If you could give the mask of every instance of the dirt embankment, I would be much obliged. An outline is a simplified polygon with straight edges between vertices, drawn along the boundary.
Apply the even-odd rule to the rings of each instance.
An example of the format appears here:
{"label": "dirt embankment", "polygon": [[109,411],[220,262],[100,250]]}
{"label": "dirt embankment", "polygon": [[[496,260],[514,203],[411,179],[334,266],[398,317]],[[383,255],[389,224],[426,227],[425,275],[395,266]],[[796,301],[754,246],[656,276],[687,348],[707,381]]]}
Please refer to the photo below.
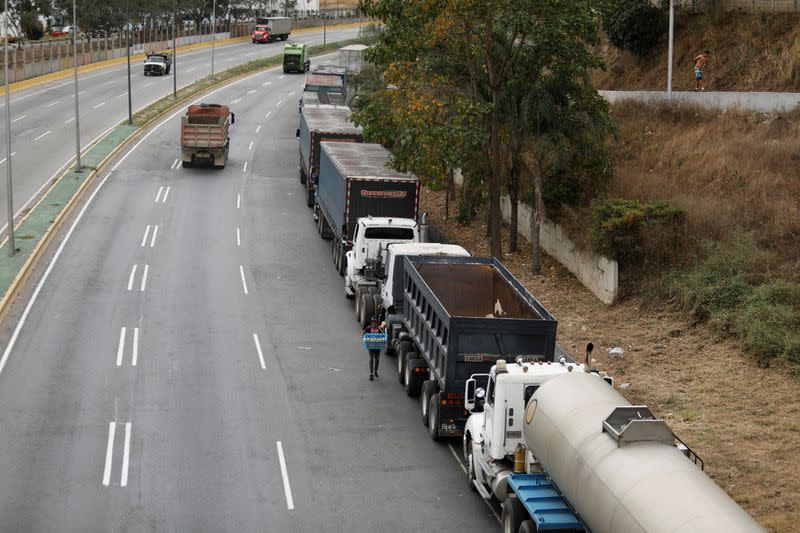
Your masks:
{"label": "dirt embankment", "polygon": [[[580,355],[586,342],[595,342],[597,365],[614,375],[617,384],[630,383],[623,393],[631,402],[649,405],[657,415],[667,419],[675,432],[699,453],[706,463],[706,472],[765,527],[776,532],[800,531],[800,423],[800,385],[790,369],[778,363],[763,369],[750,357],[743,354],[735,342],[718,340],[705,326],[692,326],[680,313],[647,310],[639,300],[631,299],[609,308],[597,300],[557,263],[545,256],[543,273],[537,277],[530,274],[529,250],[518,253],[505,255],[503,261],[521,281],[559,320],[559,342],[574,355]],[[422,195],[421,209],[428,211],[433,222],[453,241],[461,244],[475,255],[489,255],[481,214],[470,227],[444,221],[444,193],[425,190]],[[611,356],[606,350],[617,346],[622,347],[625,353],[620,357]]]}
{"label": "dirt embankment", "polygon": [[[707,48],[713,54],[705,73],[707,90],[740,91],[800,91],[800,14],[759,15],[735,13],[724,13],[717,16],[685,14],[676,18],[674,60],[674,90],[690,90],[694,87],[693,58]],[[599,89],[630,90],[664,90],[666,85],[667,41],[665,36],[661,43],[642,59],[609,45],[601,46],[600,51],[608,66],[606,72],[596,72],[594,76],[595,85]]]}

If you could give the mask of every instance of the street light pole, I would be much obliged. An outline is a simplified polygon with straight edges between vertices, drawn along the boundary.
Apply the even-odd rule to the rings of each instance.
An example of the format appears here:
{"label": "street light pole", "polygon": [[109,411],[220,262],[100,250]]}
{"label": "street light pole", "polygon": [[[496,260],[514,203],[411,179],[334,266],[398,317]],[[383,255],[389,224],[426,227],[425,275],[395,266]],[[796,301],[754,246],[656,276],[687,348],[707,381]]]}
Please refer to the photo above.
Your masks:
{"label": "street light pole", "polygon": [[[323,45],[326,45],[326,34],[327,20],[326,13],[322,13],[323,19]],[[319,10],[322,11],[322,10],[323,9]]]}
{"label": "street light pole", "polygon": [[673,64],[674,42],[674,0],[670,0],[669,19],[669,34],[668,57],[667,86],[667,93],[668,99],[671,99],[672,94]]}
{"label": "street light pole", "polygon": [[11,137],[10,94],[8,66],[8,4],[8,0],[5,0],[5,8],[3,22],[5,39],[4,40],[4,72],[5,94],[6,118],[6,169],[7,185],[8,207],[9,256],[13,256],[16,250],[14,236],[14,223],[12,173],[11,146]]}
{"label": "street light pole", "polygon": [[214,76],[214,70],[215,48],[216,26],[216,0],[213,0],[212,15],[212,42],[211,71],[211,75]]}
{"label": "street light pole", "polygon": [[176,34],[177,4],[177,0],[175,0],[174,4],[173,25],[173,63],[172,67],[173,71],[173,97],[177,99],[177,61],[176,38]]}
{"label": "street light pole", "polygon": [[126,32],[126,43],[127,65],[127,74],[128,96],[128,124],[133,126],[132,113],[132,101],[131,78],[130,44],[130,33],[132,24],[130,17],[130,9],[128,4],[128,17]]}
{"label": "street light pole", "polygon": [[74,67],[75,113],[76,135],[76,171],[81,171],[82,169],[80,149],[80,137],[79,114],[79,99],[77,51],[76,0],[73,0],[73,18],[72,22],[73,36],[73,51]]}

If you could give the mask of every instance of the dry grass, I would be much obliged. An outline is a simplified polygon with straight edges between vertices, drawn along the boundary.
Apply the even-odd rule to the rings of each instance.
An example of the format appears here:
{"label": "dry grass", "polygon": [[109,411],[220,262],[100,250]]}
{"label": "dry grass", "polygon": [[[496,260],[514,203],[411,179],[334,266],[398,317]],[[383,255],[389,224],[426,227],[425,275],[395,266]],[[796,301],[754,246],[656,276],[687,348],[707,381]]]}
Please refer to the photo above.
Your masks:
{"label": "dry grass", "polygon": [[[768,368],[761,368],[732,341],[721,341],[706,327],[691,327],[683,315],[645,307],[638,299],[629,299],[622,305],[607,307],[597,300],[565,270],[545,255],[543,273],[539,276],[530,275],[529,253],[523,252],[504,256],[505,264],[559,320],[559,342],[576,356],[587,342],[595,342],[598,366],[614,375],[618,384],[632,384],[624,393],[631,402],[649,404],[658,415],[668,420],[673,430],[706,460],[706,472],[765,527],[774,532],[800,531],[800,423],[800,387],[788,368],[778,361]],[[485,231],[478,222],[465,226],[444,222],[444,193],[423,191],[421,208],[429,212],[431,219],[452,240],[461,244],[475,255],[488,255]],[[615,346],[623,347],[626,353],[620,358],[611,357],[605,350]],[[484,220],[483,214],[474,220]]]}
{"label": "dry grass", "polygon": [[797,267],[800,257],[800,112],[779,116],[739,112],[716,113],[690,107],[672,107],[665,105],[654,108],[628,102],[612,109],[621,134],[613,147],[617,165],[616,175],[609,184],[608,196],[648,201],[669,200],[686,211],[690,234],[695,242],[705,239],[721,240],[736,228],[753,230],[763,246],[776,252],[778,257]]}
{"label": "dry grass", "polygon": [[[678,18],[676,24],[674,63],[674,89],[687,90],[693,88],[693,58],[704,49],[709,49],[713,54],[706,71],[706,87],[711,90],[774,91],[800,91],[800,14],[753,15],[728,13],[714,19],[704,15],[685,15]],[[608,69],[595,75],[596,87],[604,89],[637,89],[664,90],[666,80],[667,46],[666,39],[649,54],[642,59],[608,45],[601,48],[600,53],[605,58]]]}

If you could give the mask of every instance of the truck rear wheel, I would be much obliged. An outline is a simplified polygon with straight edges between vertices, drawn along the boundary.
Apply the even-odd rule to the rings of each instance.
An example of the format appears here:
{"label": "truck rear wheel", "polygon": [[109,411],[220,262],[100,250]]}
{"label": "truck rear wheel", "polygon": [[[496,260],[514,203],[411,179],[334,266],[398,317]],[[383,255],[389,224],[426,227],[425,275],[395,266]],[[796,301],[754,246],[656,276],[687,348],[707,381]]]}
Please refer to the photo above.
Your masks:
{"label": "truck rear wheel", "polygon": [[306,198],[307,206],[309,207],[313,207],[314,205],[314,192],[308,185],[306,188]]}
{"label": "truck rear wheel", "polygon": [[329,240],[333,238],[333,233],[326,219],[321,212],[319,216],[321,220],[321,237],[325,240]]}
{"label": "truck rear wheel", "polygon": [[438,392],[431,396],[428,407],[428,429],[430,437],[434,440],[439,440],[439,411],[440,393]]}
{"label": "truck rear wheel", "polygon": [[359,320],[362,328],[366,328],[374,314],[374,300],[371,294],[363,294],[362,297],[362,303],[361,301]]}
{"label": "truck rear wheel", "polygon": [[528,517],[527,513],[523,505],[516,496],[510,496],[503,502],[502,509],[502,516],[501,520],[503,533],[518,533],[522,524]]}
{"label": "truck rear wheel", "polygon": [[404,386],[407,396],[411,397],[415,397],[419,396],[422,384],[424,375],[416,370],[425,367],[425,361],[419,358],[417,352],[411,352],[406,355]]}
{"label": "truck rear wheel", "polygon": [[428,406],[430,399],[438,390],[438,386],[436,382],[432,380],[426,380],[422,383],[421,392],[421,410],[423,423],[426,427],[428,424]]}
{"label": "truck rear wheel", "polygon": [[356,320],[360,322],[360,315],[361,311],[360,310],[362,302],[362,297],[364,293],[362,287],[358,286],[355,290],[355,316]]}
{"label": "truck rear wheel", "polygon": [[344,276],[347,268],[347,262],[345,250],[343,245],[339,241],[336,245],[338,252],[339,262],[337,266],[338,271],[340,276]]}
{"label": "truck rear wheel", "polygon": [[397,350],[397,357],[398,379],[399,382],[402,386],[404,384],[405,372],[405,367],[406,355],[409,353],[413,353],[413,344],[406,342],[400,344]]}
{"label": "truck rear wheel", "polygon": [[537,528],[533,520],[528,519],[523,522],[520,527],[518,531],[520,533],[537,533]]}

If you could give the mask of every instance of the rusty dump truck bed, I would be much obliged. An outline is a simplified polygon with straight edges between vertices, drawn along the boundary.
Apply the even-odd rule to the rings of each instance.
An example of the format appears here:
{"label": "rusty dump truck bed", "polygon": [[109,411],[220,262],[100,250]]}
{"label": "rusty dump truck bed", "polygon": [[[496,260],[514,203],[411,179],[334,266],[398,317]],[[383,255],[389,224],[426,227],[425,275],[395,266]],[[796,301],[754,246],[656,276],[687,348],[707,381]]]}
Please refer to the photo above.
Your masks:
{"label": "rusty dump truck bed", "polygon": [[217,167],[224,166],[227,159],[229,136],[229,128],[233,120],[233,116],[228,106],[212,104],[190,105],[185,115],[181,119],[181,143],[182,159],[185,167],[193,164],[195,159],[211,161]]}

